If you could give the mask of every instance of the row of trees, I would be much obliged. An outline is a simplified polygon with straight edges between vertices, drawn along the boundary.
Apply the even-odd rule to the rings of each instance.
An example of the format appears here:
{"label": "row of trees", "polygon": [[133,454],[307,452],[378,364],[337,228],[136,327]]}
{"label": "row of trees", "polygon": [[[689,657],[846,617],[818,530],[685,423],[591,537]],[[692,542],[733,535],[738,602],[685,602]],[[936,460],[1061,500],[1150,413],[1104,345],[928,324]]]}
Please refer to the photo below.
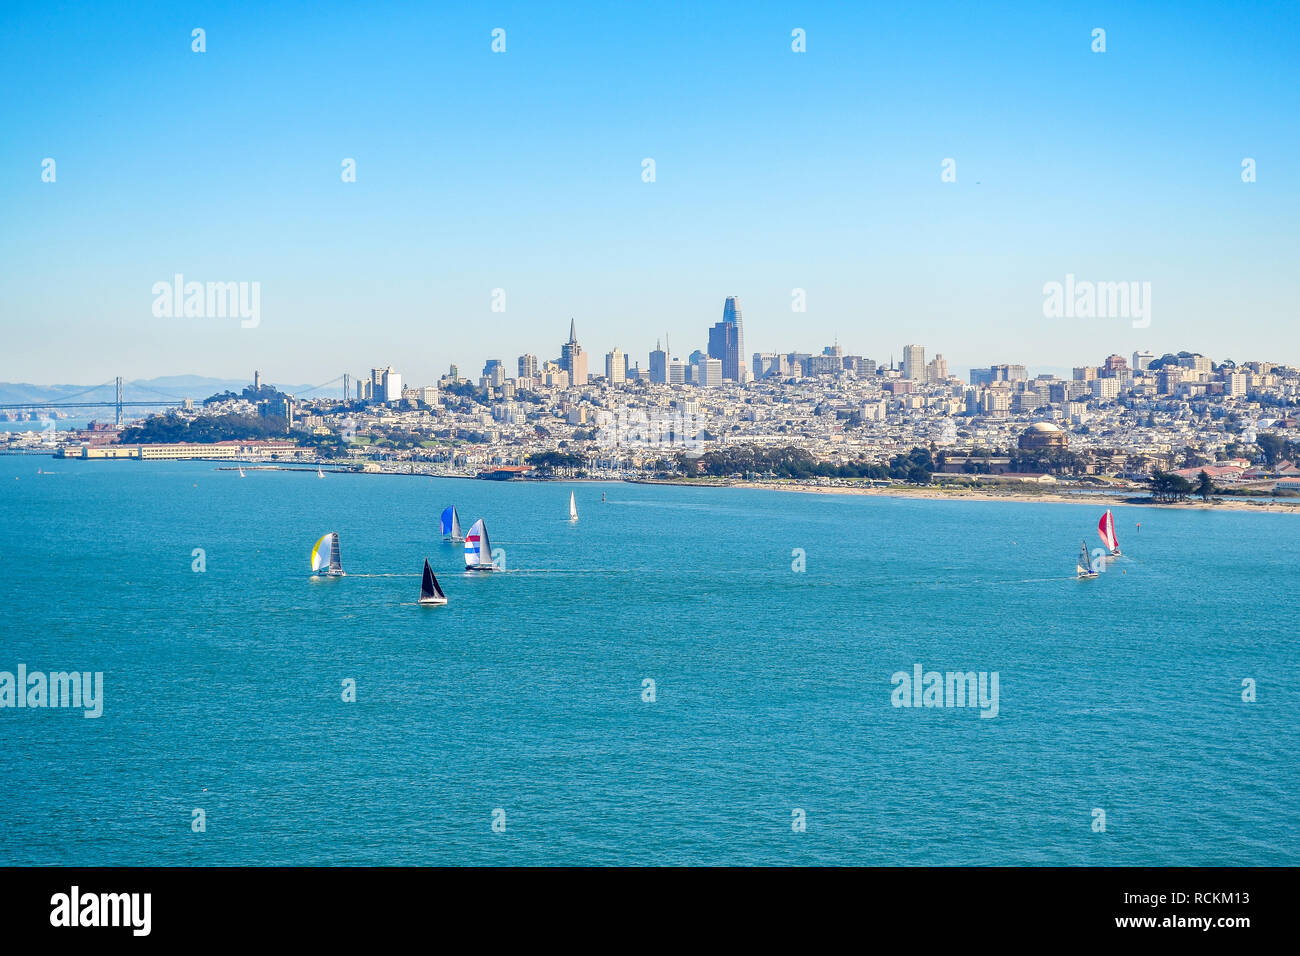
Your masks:
{"label": "row of trees", "polygon": [[816,461],[807,450],[792,445],[774,448],[740,445],[707,452],[697,457],[681,454],[677,460],[678,469],[686,475],[721,477],[739,474],[776,478],[803,479],[820,477],[886,480],[891,479],[921,484],[929,483],[937,466],[928,448],[914,447],[909,453],[896,455],[887,465],[862,461],[838,464]]}
{"label": "row of trees", "polygon": [[583,456],[571,453],[554,451],[548,451],[529,455],[526,460],[528,464],[532,465],[539,474],[549,476],[558,474],[573,475],[579,470],[585,468],[586,460]]}
{"label": "row of trees", "polygon": [[1198,494],[1206,502],[1215,492],[1213,481],[1206,471],[1201,471],[1196,482],[1170,472],[1154,469],[1149,481],[1153,499],[1159,502],[1176,502],[1186,500],[1191,494]]}

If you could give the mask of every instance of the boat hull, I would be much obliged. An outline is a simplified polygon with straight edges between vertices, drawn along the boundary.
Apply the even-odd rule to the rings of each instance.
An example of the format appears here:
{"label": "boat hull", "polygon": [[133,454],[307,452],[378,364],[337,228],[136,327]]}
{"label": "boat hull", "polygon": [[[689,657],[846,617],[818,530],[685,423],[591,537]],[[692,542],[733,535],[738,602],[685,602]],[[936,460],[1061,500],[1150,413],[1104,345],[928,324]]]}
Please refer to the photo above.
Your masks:
{"label": "boat hull", "polygon": [[437,606],[446,605],[448,602],[446,598],[433,598],[425,599],[421,598],[417,603],[421,606]]}

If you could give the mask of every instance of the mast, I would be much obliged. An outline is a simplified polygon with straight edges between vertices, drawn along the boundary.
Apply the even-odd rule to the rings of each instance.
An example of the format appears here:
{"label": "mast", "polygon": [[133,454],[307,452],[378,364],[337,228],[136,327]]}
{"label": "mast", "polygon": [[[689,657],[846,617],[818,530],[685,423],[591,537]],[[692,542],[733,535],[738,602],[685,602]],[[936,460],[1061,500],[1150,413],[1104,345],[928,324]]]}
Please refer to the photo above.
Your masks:
{"label": "mast", "polygon": [[339,534],[335,531],[331,536],[330,565],[330,573],[342,573],[341,563],[340,544]]}

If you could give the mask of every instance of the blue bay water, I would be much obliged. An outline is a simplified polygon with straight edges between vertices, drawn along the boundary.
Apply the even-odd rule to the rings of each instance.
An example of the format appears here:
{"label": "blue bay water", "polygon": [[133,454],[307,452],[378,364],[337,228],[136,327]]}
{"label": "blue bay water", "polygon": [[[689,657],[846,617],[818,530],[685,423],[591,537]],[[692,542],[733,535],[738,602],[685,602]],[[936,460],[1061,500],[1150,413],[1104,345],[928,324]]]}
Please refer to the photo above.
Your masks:
{"label": "blue bay water", "polygon": [[[1072,579],[1079,539],[1096,546],[1097,505],[967,502],[590,483],[500,483],[370,475],[218,471],[209,463],[95,463],[0,457],[0,669],[104,671],[106,701],[99,720],[68,710],[0,710],[0,864],[1300,864],[1296,622],[1297,516],[1116,507],[1123,557],[1095,582]],[[893,708],[892,673],[924,669],[999,672],[999,711]],[[483,515],[507,573],[466,576],[458,550],[438,539],[437,512],[454,501],[465,525]],[[340,531],[345,579],[308,579],[309,547],[327,530]],[[428,555],[451,602],[439,610],[415,607],[422,559]],[[1242,679],[1258,681],[1258,702],[1241,701]],[[807,832],[792,832],[792,809],[807,812]],[[1092,832],[1093,808],[1106,810],[1106,833]],[[206,833],[191,832],[193,809],[206,811]],[[356,703],[341,700],[342,680],[356,680]],[[792,572],[793,549],[805,549],[807,572]],[[191,570],[194,548],[206,551],[206,572]],[[492,832],[493,809],[505,810],[506,832]],[[642,701],[643,679],[655,680],[657,701]],[[571,489],[582,518],[566,519]]]}

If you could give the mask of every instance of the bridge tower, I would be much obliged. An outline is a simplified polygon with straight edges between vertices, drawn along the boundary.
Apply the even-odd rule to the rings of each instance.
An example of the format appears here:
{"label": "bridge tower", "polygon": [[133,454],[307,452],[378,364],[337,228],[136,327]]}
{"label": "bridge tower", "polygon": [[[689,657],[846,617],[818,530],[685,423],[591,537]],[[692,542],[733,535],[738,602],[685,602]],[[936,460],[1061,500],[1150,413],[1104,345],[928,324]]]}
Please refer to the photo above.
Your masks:
{"label": "bridge tower", "polygon": [[349,400],[350,374],[345,372],[343,376],[343,399],[345,405]]}
{"label": "bridge tower", "polygon": [[122,376],[116,376],[116,399],[115,410],[116,414],[115,419],[116,426],[120,428],[122,424],[123,412],[122,390],[123,386]]}

